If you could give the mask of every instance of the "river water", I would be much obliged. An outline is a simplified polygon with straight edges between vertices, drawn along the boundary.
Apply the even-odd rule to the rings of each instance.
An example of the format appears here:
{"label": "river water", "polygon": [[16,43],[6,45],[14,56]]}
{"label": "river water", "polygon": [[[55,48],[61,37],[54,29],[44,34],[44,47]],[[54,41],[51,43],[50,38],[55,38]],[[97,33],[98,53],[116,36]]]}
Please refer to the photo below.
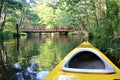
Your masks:
{"label": "river water", "polygon": [[[19,67],[22,72],[26,72],[25,71],[31,64],[32,63],[36,63],[37,65],[37,71],[51,71],[71,50],[77,46],[84,40],[83,36],[79,35],[67,35],[69,36],[63,35],[52,35],[50,34],[46,35],[44,34],[40,36],[35,36],[30,38],[26,38],[14,39],[6,41],[0,40],[0,80],[14,80],[13,78],[18,71],[13,68],[17,65],[15,64],[19,64]],[[16,78],[15,80],[17,80]]]}

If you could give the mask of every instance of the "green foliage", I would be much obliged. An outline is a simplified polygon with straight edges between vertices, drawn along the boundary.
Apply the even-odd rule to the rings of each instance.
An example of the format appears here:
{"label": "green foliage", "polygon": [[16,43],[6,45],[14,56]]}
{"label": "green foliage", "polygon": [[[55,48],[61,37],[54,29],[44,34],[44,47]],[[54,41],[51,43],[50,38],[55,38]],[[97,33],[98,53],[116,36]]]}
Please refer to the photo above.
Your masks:
{"label": "green foliage", "polygon": [[[13,16],[16,17],[15,12],[17,11],[15,10],[20,10],[22,6],[22,4],[14,0],[1,0],[0,3],[0,31],[4,31],[6,29],[6,25],[9,25],[10,23],[9,24],[10,20],[11,15],[13,18]],[[15,21],[15,18],[11,19],[13,20],[14,19]],[[12,26],[13,26],[13,25],[12,24]],[[9,28],[10,30],[10,27]]]}
{"label": "green foliage", "polygon": [[21,4],[15,0],[4,0],[6,4],[7,7],[15,10],[16,9],[21,9],[22,8],[22,4]]}
{"label": "green foliage", "polygon": [[[105,34],[103,33],[105,32],[101,32],[102,31],[100,30],[98,30],[98,32],[99,33],[93,32],[97,34],[92,34],[92,39],[90,40],[94,45],[108,56],[112,61],[112,62],[120,68],[120,63],[119,65],[120,61],[120,55],[119,54],[120,50],[119,45],[120,47],[120,36],[109,36]],[[100,31],[101,33],[100,35],[99,31]]]}
{"label": "green foliage", "polygon": [[77,19],[75,17],[71,16],[68,14],[65,14],[61,15],[61,16],[58,20],[58,27],[74,27],[77,23]]}
{"label": "green foliage", "polygon": [[0,32],[0,41],[2,39],[3,40],[7,40],[13,38],[13,36],[11,32]]}
{"label": "green foliage", "polygon": [[30,4],[32,3],[26,3],[26,1],[22,0],[1,0],[0,3],[0,31],[7,31],[5,30],[9,31],[13,31],[11,32],[15,31],[16,22],[17,22],[19,23],[19,27],[30,26],[34,26],[32,27],[37,26],[39,25],[39,23],[40,20],[37,14],[33,11],[31,6]]}
{"label": "green foliage", "polygon": [[118,33],[118,30],[120,22],[119,23],[120,17],[120,13],[119,9],[120,7],[117,2],[118,1],[112,0],[107,0],[106,7],[107,8],[106,11],[106,15],[104,17],[104,21],[103,19],[104,24],[102,25],[104,25],[106,30],[106,34],[114,35],[114,31],[115,33],[117,31]]}
{"label": "green foliage", "polygon": [[[32,27],[40,25],[39,24],[39,22],[40,20],[37,14],[30,10],[26,10],[26,12],[22,15],[24,16],[26,20],[23,21],[24,25],[24,27],[28,26],[32,26]],[[21,27],[23,26],[22,24]]]}
{"label": "green foliage", "polygon": [[[13,30],[17,20],[21,21],[20,22],[20,26],[23,27],[33,27],[37,26],[40,27],[44,27],[48,28],[49,27],[53,28],[58,27],[71,27],[75,28],[77,27],[81,27],[84,29],[88,28],[88,20],[89,22],[90,28],[91,30],[95,28],[95,27],[104,26],[106,33],[107,34],[113,35],[115,31],[119,32],[119,24],[120,17],[119,10],[119,6],[120,4],[116,2],[118,1],[112,0],[107,0],[105,3],[105,0],[97,1],[99,0],[89,0],[91,1],[82,0],[61,0],[57,2],[53,2],[52,0],[46,0],[44,1],[40,0],[36,0],[35,2],[35,6],[31,6],[23,1],[17,0],[18,1],[13,0],[9,1],[10,0],[5,0],[7,7],[7,13],[6,25],[8,26],[7,29],[9,28],[9,29]],[[86,11],[87,9],[87,14],[89,15],[86,15]],[[85,1],[86,1],[86,5],[85,6]],[[10,24],[10,28],[9,26]],[[104,6],[101,6],[102,5]]]}
{"label": "green foliage", "polygon": [[107,48],[106,53],[107,56],[120,68],[120,63],[119,65],[120,61],[120,55],[119,54],[120,50],[119,45],[120,47],[120,39],[119,41],[120,37],[120,36],[110,36],[109,38],[110,42],[109,45],[111,45]]}

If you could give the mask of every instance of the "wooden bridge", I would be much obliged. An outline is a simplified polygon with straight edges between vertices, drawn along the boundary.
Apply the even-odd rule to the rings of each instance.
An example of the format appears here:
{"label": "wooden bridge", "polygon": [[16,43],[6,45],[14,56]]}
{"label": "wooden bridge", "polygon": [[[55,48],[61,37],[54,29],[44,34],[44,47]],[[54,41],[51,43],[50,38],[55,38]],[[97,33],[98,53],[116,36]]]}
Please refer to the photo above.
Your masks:
{"label": "wooden bridge", "polygon": [[68,29],[64,28],[57,28],[49,29],[35,28],[23,28],[25,29],[20,29],[20,32],[27,33],[27,34],[34,33],[41,33],[39,34],[44,33],[53,33],[57,32],[61,33],[68,34],[68,32],[72,32],[73,30]]}

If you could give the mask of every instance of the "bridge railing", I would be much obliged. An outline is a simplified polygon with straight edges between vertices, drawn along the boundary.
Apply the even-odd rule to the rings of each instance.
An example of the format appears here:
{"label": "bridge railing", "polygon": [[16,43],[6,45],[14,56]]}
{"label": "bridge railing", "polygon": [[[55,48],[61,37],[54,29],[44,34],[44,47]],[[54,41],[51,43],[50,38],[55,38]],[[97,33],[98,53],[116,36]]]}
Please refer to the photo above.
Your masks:
{"label": "bridge railing", "polygon": [[49,29],[41,28],[23,28],[19,30],[22,32],[27,31],[31,31],[35,32],[44,31],[42,32],[47,31],[53,31],[51,32],[58,31],[70,31],[70,29],[66,28],[53,28]]}

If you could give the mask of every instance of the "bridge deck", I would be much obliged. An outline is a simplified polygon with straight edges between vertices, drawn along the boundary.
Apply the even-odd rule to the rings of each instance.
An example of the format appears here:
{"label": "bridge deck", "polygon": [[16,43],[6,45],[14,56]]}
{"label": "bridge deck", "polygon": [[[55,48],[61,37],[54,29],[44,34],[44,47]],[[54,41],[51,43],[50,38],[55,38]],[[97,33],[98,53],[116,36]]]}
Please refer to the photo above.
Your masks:
{"label": "bridge deck", "polygon": [[63,28],[55,29],[37,29],[39,28],[35,29],[31,28],[32,29],[21,29],[20,32],[27,33],[47,33],[60,32],[71,32],[72,30],[67,29]]}

